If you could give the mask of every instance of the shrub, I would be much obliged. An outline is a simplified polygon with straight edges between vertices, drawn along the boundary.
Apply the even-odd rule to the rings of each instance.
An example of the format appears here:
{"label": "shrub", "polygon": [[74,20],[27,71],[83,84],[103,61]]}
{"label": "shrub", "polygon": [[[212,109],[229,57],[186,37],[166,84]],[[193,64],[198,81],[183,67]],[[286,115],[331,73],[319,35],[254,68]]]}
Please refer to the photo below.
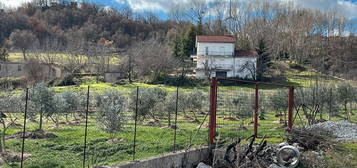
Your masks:
{"label": "shrub", "polygon": [[286,89],[280,89],[274,93],[269,97],[270,107],[278,113],[280,117],[281,120],[282,118],[282,111],[284,114],[284,122],[286,125],[287,116],[288,100],[288,93]]}
{"label": "shrub", "polygon": [[[73,113],[74,117],[75,115],[75,109],[76,111],[81,104],[80,101],[80,96],[76,93],[72,91],[66,90],[65,91],[61,93],[60,98],[63,99],[64,102],[62,103],[66,104],[66,106],[62,106],[63,110],[64,111],[60,112],[66,115],[66,120],[68,123],[68,114]],[[84,94],[83,96],[85,96]]]}
{"label": "shrub", "polygon": [[231,100],[232,106],[233,104],[236,110],[232,111],[233,115],[234,115],[238,118],[240,118],[243,120],[244,120],[250,117],[254,111],[254,103],[252,97],[254,95],[249,95],[249,93],[243,92],[240,94],[239,94]]}
{"label": "shrub", "polygon": [[97,120],[100,125],[101,129],[110,134],[110,139],[114,138],[115,133],[116,133],[122,130],[127,120],[124,113],[126,99],[125,98],[119,91],[112,89],[106,89],[103,94],[97,97],[99,108],[97,116]]}
{"label": "shrub", "polygon": [[[162,102],[164,102],[167,95],[166,91],[160,88],[140,88],[139,92],[138,111],[138,115],[139,119],[142,119],[148,116],[153,117],[151,118],[156,119],[159,117],[163,116],[164,111],[162,110],[165,109],[157,106],[163,106]],[[136,89],[131,93],[130,98],[130,109],[134,112],[135,112],[136,104],[136,96],[137,94]]]}
{"label": "shrub", "polygon": [[55,113],[55,109],[54,92],[43,83],[42,83],[35,85],[35,86],[32,90],[30,97],[35,109],[39,114],[40,116],[40,120],[39,129],[42,129],[43,117],[44,115],[49,116]]}
{"label": "shrub", "polygon": [[186,105],[189,110],[194,113],[193,114],[196,121],[197,120],[197,116],[196,113],[202,111],[202,110],[205,106],[205,101],[207,98],[206,94],[202,91],[195,88],[192,92],[187,95]]}
{"label": "shrub", "polygon": [[[178,100],[177,97],[177,92],[171,92],[165,99],[165,111],[169,117],[169,126],[171,123],[171,115],[176,113],[176,100],[178,101],[177,104],[177,110],[178,112],[182,111],[185,112],[186,105],[187,99],[187,94],[179,90],[178,95]],[[185,114],[186,116],[186,113]]]}
{"label": "shrub", "polygon": [[[340,103],[342,104],[346,113],[348,121],[349,119],[350,121],[350,113],[353,113],[352,112],[352,105],[354,101],[355,103],[356,98],[355,98],[357,93],[356,89],[349,83],[345,82],[337,86],[337,94],[339,102]],[[350,108],[348,108],[348,105],[350,105]],[[350,109],[350,112],[349,111]]]}

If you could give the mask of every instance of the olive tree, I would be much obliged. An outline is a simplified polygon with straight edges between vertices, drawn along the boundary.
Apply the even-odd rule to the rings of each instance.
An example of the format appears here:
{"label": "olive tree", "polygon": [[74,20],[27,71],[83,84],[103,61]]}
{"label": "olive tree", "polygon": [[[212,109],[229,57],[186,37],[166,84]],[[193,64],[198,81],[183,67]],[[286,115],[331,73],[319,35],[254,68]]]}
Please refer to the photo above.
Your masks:
{"label": "olive tree", "polygon": [[48,117],[54,113],[56,109],[55,108],[54,94],[53,90],[48,87],[43,83],[42,83],[35,85],[31,92],[30,99],[33,104],[35,109],[40,116],[39,127],[40,130],[42,130],[43,120],[44,115]]}
{"label": "olive tree", "polygon": [[323,110],[327,100],[325,96],[326,96],[324,86],[316,85],[312,85],[312,86],[305,88],[300,88],[296,89],[294,101],[295,109],[298,114],[301,109],[306,119],[307,117],[308,123],[309,125],[313,124],[317,122],[316,118],[319,113],[322,120],[322,116]]}
{"label": "olive tree", "polygon": [[73,113],[74,118],[76,116],[75,113],[75,112],[81,104],[80,101],[80,96],[75,92],[67,90],[66,89],[63,93],[62,91],[61,97],[66,105],[64,108],[65,108],[63,112],[64,113],[66,118],[66,122],[68,122],[68,114]]}
{"label": "olive tree", "polygon": [[[161,103],[165,102],[165,99],[168,93],[164,90],[156,87],[157,88],[140,88],[138,102],[138,116],[140,119],[144,119],[146,117],[150,117],[156,120],[162,115],[164,111],[162,110],[165,108],[158,107],[164,105]],[[136,90],[135,90],[131,93],[130,98],[130,110],[135,111],[136,106],[137,94]]]}
{"label": "olive tree", "polygon": [[5,138],[6,132],[11,125],[15,124],[18,119],[16,116],[13,116],[13,113],[17,113],[22,112],[23,108],[23,104],[20,97],[21,96],[15,95],[5,94],[7,95],[1,95],[0,98],[0,122],[2,126],[2,132],[1,137],[2,135],[2,140],[0,140],[0,153],[1,151],[2,153],[5,148]]}
{"label": "olive tree", "polygon": [[48,117],[55,123],[55,128],[59,128],[59,117],[64,114],[67,114],[70,106],[65,99],[64,99],[62,94],[58,94],[53,97],[53,111],[52,109],[51,113],[48,113]]}
{"label": "olive tree", "polygon": [[[346,113],[347,120],[350,120],[350,116],[352,112],[352,105],[355,100],[355,97],[357,92],[353,86],[349,83],[345,82],[337,86],[337,90],[338,100],[343,106]],[[350,108],[348,108],[348,105],[350,105]]]}
{"label": "olive tree", "polygon": [[100,125],[100,128],[104,130],[106,132],[110,134],[110,138],[113,139],[116,133],[122,130],[127,120],[127,119],[124,112],[125,108],[126,98],[119,91],[112,89],[106,89],[103,94],[98,96],[97,98],[97,102],[99,106],[98,114],[96,119]]}
{"label": "olive tree", "polygon": [[187,99],[187,95],[185,92],[181,91],[177,92],[173,92],[169,93],[165,99],[165,112],[167,112],[169,125],[171,125],[171,114],[175,114],[176,110],[176,100],[177,102],[177,110],[178,112],[183,111],[184,113],[186,106]]}
{"label": "olive tree", "polygon": [[199,121],[198,120],[197,112],[202,112],[202,108],[203,110],[205,103],[205,99],[206,101],[207,97],[203,91],[195,88],[192,92],[187,95],[187,98],[186,103],[187,107],[193,114],[195,121]]}
{"label": "olive tree", "polygon": [[255,96],[246,92],[241,92],[241,93],[237,95],[232,99],[232,103],[234,106],[236,110],[234,111],[233,112],[236,117],[241,119],[242,122],[241,127],[244,127],[244,123],[246,119],[250,118],[254,111],[254,104],[253,97]]}
{"label": "olive tree", "polygon": [[[278,90],[272,94],[271,94],[269,98],[270,102],[270,107],[276,112],[276,116],[280,116],[279,117],[281,121],[283,116],[284,116],[284,125],[287,125],[286,120],[286,116],[288,105],[288,93],[286,89],[280,89]],[[282,114],[283,113],[285,114]]]}
{"label": "olive tree", "polygon": [[[323,110],[327,112],[328,114],[329,119],[336,114],[339,110],[338,98],[336,88],[335,86],[330,85],[326,87],[324,87],[322,88],[324,93],[324,99],[325,105]],[[322,115],[320,115],[320,119],[322,119]]]}

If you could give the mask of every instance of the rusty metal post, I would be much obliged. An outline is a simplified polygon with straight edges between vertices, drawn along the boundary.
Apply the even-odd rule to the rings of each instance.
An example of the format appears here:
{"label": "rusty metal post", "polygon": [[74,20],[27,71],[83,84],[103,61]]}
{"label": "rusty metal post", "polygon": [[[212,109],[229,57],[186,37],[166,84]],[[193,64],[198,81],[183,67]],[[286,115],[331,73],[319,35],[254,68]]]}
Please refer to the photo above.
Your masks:
{"label": "rusty metal post", "polygon": [[290,86],[289,89],[288,107],[288,128],[289,134],[292,130],[293,124],[293,114],[294,98],[294,87],[292,86]]}
{"label": "rusty metal post", "polygon": [[259,83],[256,83],[255,92],[255,105],[254,120],[254,135],[257,136],[258,130],[258,124],[259,108]]}
{"label": "rusty metal post", "polygon": [[208,141],[209,145],[215,144],[214,143],[216,132],[216,119],[217,101],[217,78],[215,77],[213,77],[211,81],[210,96],[210,115],[209,132],[209,139],[208,137],[209,143]]}

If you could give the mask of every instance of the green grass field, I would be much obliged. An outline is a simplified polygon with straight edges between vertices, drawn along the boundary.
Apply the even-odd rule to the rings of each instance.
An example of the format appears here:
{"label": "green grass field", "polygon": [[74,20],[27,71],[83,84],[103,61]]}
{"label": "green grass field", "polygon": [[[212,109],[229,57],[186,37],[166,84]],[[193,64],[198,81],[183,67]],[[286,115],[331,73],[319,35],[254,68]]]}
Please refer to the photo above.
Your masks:
{"label": "green grass field", "polygon": [[[25,145],[25,153],[31,154],[31,157],[25,161],[25,167],[34,168],[53,168],[58,167],[73,168],[82,167],[84,134],[84,119],[81,119],[80,125],[62,124],[59,129],[53,129],[54,123],[46,119],[44,129],[48,132],[56,134],[58,138],[36,140],[32,139],[27,139]],[[109,135],[100,129],[95,120],[95,114],[91,114],[89,122],[88,133],[88,151],[89,155],[87,159],[89,165],[110,165],[132,160],[133,154],[133,148],[134,124],[131,119],[122,132],[116,134],[115,139],[120,139],[120,142],[111,143],[109,139]],[[137,135],[136,159],[140,159],[173,151],[173,145],[174,129],[167,128],[168,122],[165,118],[161,120],[161,126],[147,126],[146,124],[149,120],[143,121],[138,124]],[[191,119],[185,118],[181,112],[178,118],[177,141],[177,149],[184,149],[189,146],[198,146],[207,144],[208,131],[207,127],[208,117],[202,127],[198,132],[198,127],[203,123],[204,115],[203,114],[198,117],[201,122],[191,122]],[[250,118],[244,121],[247,130],[239,130],[238,128],[242,121],[224,121],[220,114],[217,120],[218,127],[217,130],[218,135],[216,139],[227,142],[226,144],[235,140],[239,137],[246,138],[252,135],[253,125],[249,124]],[[268,143],[273,144],[284,142],[285,128],[277,128],[282,124],[274,123],[279,119],[272,113],[268,113],[265,120],[260,120],[259,132],[258,133],[259,137],[267,136]],[[6,141],[6,146],[10,151],[21,152],[21,139],[10,139]],[[5,134],[10,135],[22,130],[22,126],[13,126]],[[38,128],[38,123],[29,121],[27,130],[34,130]],[[356,144],[352,143],[345,144],[346,148],[355,153],[356,148]],[[305,121],[295,120],[295,126],[300,126]],[[19,163],[13,163],[10,167],[18,167]],[[357,122],[357,115],[352,119]],[[22,124],[22,119],[17,121]],[[341,120],[338,117],[333,120]]]}

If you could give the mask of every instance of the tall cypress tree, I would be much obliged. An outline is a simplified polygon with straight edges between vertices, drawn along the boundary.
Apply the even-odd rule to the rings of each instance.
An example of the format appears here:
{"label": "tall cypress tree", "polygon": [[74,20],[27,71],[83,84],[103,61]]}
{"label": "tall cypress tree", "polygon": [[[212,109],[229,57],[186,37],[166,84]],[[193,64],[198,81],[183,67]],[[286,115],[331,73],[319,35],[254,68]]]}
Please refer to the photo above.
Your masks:
{"label": "tall cypress tree", "polygon": [[258,55],[257,62],[257,71],[256,69],[257,80],[261,81],[263,78],[265,72],[267,72],[269,67],[271,63],[270,56],[270,54],[266,45],[265,41],[262,39],[260,39],[257,46],[256,51]]}

